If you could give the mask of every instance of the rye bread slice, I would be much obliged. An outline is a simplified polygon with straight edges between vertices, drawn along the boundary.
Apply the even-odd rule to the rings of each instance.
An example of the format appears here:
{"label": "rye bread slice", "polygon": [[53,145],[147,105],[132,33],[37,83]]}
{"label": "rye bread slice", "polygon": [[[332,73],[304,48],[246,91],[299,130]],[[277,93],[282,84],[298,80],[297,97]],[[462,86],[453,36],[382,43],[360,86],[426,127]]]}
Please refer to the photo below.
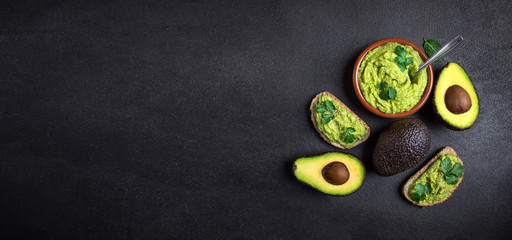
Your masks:
{"label": "rye bread slice", "polygon": [[[354,147],[367,140],[370,134],[370,129],[368,125],[342,102],[332,94],[326,91],[325,91],[316,95],[313,99],[310,105],[311,117],[311,119],[316,130],[324,140],[333,146],[334,146],[341,149],[349,149]],[[315,119],[315,105],[319,98],[324,95],[328,95],[332,97],[334,101],[335,101],[339,102],[342,107],[346,109],[349,113],[355,116],[364,126],[366,130],[366,134],[363,137],[363,138],[355,142],[354,143],[354,144],[347,148],[337,142],[331,141],[319,130]]]}
{"label": "rye bread slice", "polygon": [[441,154],[450,153],[455,155],[462,166],[464,166],[463,162],[462,161],[453,148],[452,148],[448,146],[444,148],[434,157],[423,167],[408,180],[405,184],[402,189],[402,192],[406,199],[412,203],[413,204],[422,207],[427,207],[436,205],[442,203],[448,199],[450,197],[451,197],[460,184],[464,176],[464,172],[453,190],[449,195],[442,199],[434,203],[423,203],[419,204],[415,202],[410,198],[409,193],[410,185],[426,171],[441,155]]}

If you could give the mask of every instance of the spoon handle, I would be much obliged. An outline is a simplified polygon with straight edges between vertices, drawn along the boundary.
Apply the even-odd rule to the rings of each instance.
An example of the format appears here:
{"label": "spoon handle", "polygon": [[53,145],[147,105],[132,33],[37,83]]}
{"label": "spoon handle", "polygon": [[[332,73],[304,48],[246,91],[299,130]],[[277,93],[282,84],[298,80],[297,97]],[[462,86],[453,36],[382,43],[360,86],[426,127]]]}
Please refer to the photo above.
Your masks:
{"label": "spoon handle", "polygon": [[444,46],[438,51],[430,58],[420,66],[418,70],[414,75],[418,74],[420,72],[425,68],[430,65],[435,61],[442,57],[452,50],[456,47],[464,40],[462,36],[459,35]]}

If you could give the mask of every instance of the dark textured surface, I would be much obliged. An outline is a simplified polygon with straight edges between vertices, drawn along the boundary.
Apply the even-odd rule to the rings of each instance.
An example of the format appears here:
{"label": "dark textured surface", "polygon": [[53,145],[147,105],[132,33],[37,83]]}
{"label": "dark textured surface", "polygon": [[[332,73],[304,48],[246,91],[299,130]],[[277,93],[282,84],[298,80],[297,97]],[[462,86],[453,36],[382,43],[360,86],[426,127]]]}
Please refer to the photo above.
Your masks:
{"label": "dark textured surface", "polygon": [[[440,2],[351,1],[246,1],[183,1],[118,1],[114,4],[95,1],[12,1],[0,2],[0,239],[272,239],[410,239],[414,237],[434,239],[504,239],[509,237],[512,212],[510,135],[512,130],[510,60],[512,53],[511,1],[446,1]],[[456,61],[466,69],[480,96],[481,112],[476,124],[471,129],[461,132],[450,131],[437,121],[429,104],[412,116],[422,119],[431,130],[432,142],[427,159],[445,146],[452,146],[467,165],[464,180],[452,198],[439,206],[421,209],[407,202],[400,194],[401,185],[421,166],[391,177],[379,177],[370,165],[372,152],[378,133],[392,121],[371,114],[357,101],[351,85],[351,74],[356,56],[368,45],[381,38],[400,37],[422,45],[423,37],[434,38],[444,43],[459,34],[467,38],[464,43],[445,58],[449,61]],[[297,157],[338,150],[323,141],[315,131],[308,117],[308,104],[316,94],[326,90],[334,94],[368,123],[372,130],[369,140],[348,152],[362,158],[368,171],[365,183],[359,191],[347,197],[326,196],[301,184],[291,174],[291,163]],[[446,62],[433,65],[438,71]]]}

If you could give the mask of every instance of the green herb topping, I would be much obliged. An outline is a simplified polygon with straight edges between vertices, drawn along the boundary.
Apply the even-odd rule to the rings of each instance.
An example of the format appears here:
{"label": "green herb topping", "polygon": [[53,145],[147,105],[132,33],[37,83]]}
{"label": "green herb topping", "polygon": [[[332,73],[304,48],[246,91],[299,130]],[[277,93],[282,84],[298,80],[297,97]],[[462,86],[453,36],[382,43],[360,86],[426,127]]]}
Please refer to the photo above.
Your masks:
{"label": "green herb topping", "polygon": [[[427,55],[430,57],[431,57],[438,51],[442,48],[441,44],[435,40],[434,39],[426,40],[424,37],[424,44],[423,46]],[[436,61],[440,62],[444,60],[444,56],[439,59]]]}
{"label": "green herb topping", "polygon": [[429,194],[432,192],[432,188],[430,184],[431,183],[421,184],[423,183],[419,183],[414,186],[413,191],[411,191],[410,196],[413,201],[419,202],[423,200],[425,200],[427,194]]}
{"label": "green herb topping", "polygon": [[349,126],[343,134],[343,138],[341,139],[347,143],[353,143],[355,141],[355,137],[352,133],[356,131],[354,128],[350,127]]}
{"label": "green herb topping", "polygon": [[386,81],[384,81],[380,83],[377,83],[377,88],[381,89],[380,90],[379,97],[384,100],[395,100],[396,98],[397,91],[391,87],[389,85]]}
{"label": "green herb topping", "polygon": [[464,171],[464,166],[462,166],[458,161],[452,168],[451,159],[447,157],[442,161],[441,165],[441,169],[445,176],[444,175],[445,180],[449,185],[453,185],[457,184]]}
{"label": "green herb topping", "polygon": [[326,124],[330,122],[333,118],[334,116],[335,108],[333,104],[330,100],[328,100],[322,103],[317,103],[316,106],[316,110],[318,113],[322,113],[322,121],[321,119],[322,124]]}
{"label": "green herb topping", "polygon": [[396,46],[395,50],[395,54],[399,55],[394,59],[398,64],[398,68],[403,72],[406,70],[407,66],[414,62],[412,57],[406,57],[408,53],[407,52],[404,48],[400,46]]}

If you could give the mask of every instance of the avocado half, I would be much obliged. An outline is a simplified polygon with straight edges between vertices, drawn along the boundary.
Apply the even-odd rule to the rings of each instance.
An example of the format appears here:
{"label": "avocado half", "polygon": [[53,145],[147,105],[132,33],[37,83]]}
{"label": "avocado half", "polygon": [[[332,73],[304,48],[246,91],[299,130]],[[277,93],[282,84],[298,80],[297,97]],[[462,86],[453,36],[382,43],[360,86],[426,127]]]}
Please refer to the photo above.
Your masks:
{"label": "avocado half", "polygon": [[293,170],[294,174],[298,180],[324,193],[332,195],[343,196],[348,195],[358,190],[363,184],[365,176],[365,169],[363,164],[354,156],[350,154],[338,152],[330,152],[324,154],[315,156],[298,158],[293,165]]}
{"label": "avocado half", "polygon": [[460,65],[454,62],[449,62],[442,70],[438,77],[434,90],[433,105],[437,116],[441,119],[445,126],[452,130],[459,131],[470,128],[476,121],[479,113],[479,101],[477,92],[465,71]]}

